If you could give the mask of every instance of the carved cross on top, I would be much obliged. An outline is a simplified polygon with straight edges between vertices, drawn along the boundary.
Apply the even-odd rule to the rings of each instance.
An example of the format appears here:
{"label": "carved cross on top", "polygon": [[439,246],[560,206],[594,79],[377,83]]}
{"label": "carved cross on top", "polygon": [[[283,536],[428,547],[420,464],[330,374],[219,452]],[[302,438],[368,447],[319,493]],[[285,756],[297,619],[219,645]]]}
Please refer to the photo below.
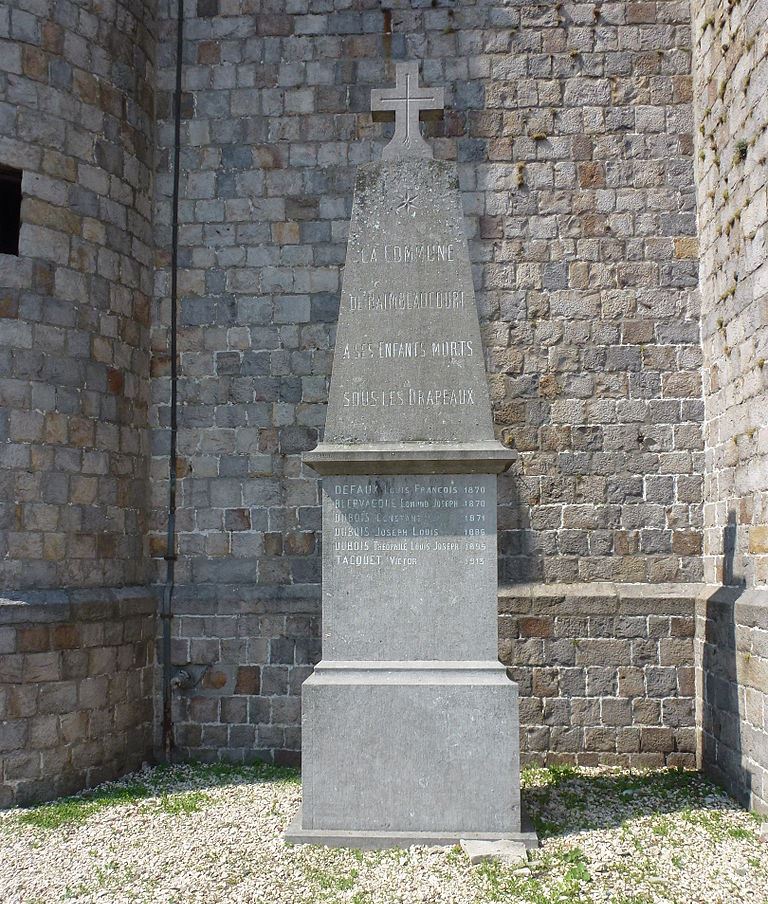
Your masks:
{"label": "carved cross on top", "polygon": [[371,93],[371,107],[372,111],[395,110],[395,133],[382,152],[382,159],[391,159],[401,157],[433,158],[432,150],[420,133],[419,114],[421,110],[442,110],[444,106],[444,88],[427,88],[419,86],[419,68],[417,62],[396,63],[396,87],[391,89],[374,89]]}

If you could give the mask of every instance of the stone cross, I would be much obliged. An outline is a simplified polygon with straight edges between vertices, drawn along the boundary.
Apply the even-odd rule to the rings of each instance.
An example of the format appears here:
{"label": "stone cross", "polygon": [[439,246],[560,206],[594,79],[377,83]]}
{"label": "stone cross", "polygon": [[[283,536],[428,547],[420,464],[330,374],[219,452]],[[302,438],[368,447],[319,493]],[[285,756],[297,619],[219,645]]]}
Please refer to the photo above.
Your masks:
{"label": "stone cross", "polygon": [[396,86],[392,89],[374,89],[371,93],[371,109],[374,111],[395,110],[395,131],[393,137],[381,154],[384,160],[404,157],[433,158],[433,152],[420,133],[419,114],[421,110],[442,110],[444,106],[444,88],[427,88],[419,86],[419,68],[417,62],[396,63]]}

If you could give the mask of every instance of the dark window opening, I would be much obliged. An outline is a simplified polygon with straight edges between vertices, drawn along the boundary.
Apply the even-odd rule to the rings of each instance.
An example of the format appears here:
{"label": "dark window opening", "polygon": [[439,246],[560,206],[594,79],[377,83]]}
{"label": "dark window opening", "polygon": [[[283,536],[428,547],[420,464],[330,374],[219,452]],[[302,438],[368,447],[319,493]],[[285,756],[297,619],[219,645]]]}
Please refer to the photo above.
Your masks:
{"label": "dark window opening", "polygon": [[19,237],[21,222],[20,218],[22,194],[21,189],[22,171],[0,166],[0,254],[19,255]]}

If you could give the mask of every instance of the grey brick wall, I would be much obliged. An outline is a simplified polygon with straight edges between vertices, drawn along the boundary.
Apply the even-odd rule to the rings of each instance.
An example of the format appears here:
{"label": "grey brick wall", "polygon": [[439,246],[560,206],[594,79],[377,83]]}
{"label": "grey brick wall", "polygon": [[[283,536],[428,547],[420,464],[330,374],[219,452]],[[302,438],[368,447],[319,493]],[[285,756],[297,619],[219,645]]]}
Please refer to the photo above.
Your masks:
{"label": "grey brick wall", "polygon": [[181,591],[178,606],[184,614],[173,622],[172,662],[189,673],[195,685],[174,695],[174,738],[177,756],[204,761],[236,761],[266,760],[296,766],[300,761],[300,687],[320,657],[320,601],[318,592],[305,593],[289,590],[268,595],[247,587],[210,585],[196,590]]}
{"label": "grey brick wall", "polygon": [[764,312],[768,297],[768,257],[764,248],[768,221],[766,159],[768,152],[768,45],[765,33],[768,5],[764,0],[750,0],[723,11],[718,3],[694,3],[695,38],[697,51],[697,173],[701,259],[702,339],[704,358],[704,396],[706,407],[705,559],[706,579],[712,583],[763,585],[768,583],[768,448],[766,437],[766,405],[768,401],[768,325]]}
{"label": "grey brick wall", "polygon": [[768,2],[761,0],[725,5],[706,0],[693,2],[696,91],[696,162],[700,241],[706,459],[704,502],[704,568],[709,583],[731,585],[714,592],[699,605],[697,634],[697,656],[701,761],[742,801],[768,813],[768,433],[766,409],[768,402],[768,259],[765,242],[768,229],[768,33]]}
{"label": "grey brick wall", "polygon": [[694,682],[694,612],[699,586],[678,584],[649,586],[594,583],[583,585],[522,585],[505,590],[500,597],[500,658],[520,688],[521,756],[523,762],[545,764],[616,765],[636,767],[690,766],[696,765],[696,738]]}
{"label": "grey brick wall", "polygon": [[0,587],[5,589],[74,587],[139,583],[146,580],[145,562],[149,321],[152,286],[151,206],[153,153],[154,23],[152,3],[133,0],[103,5],[50,4],[18,0],[0,9],[0,164],[24,170],[19,257],[0,255]]}
{"label": "grey brick wall", "polygon": [[740,593],[736,588],[721,588],[698,602],[697,608],[696,654],[697,666],[698,722],[701,732],[700,759],[705,769],[728,788],[744,804],[768,816],[768,590],[756,588]]}
{"label": "grey brick wall", "polygon": [[[179,580],[189,582],[301,585],[319,581],[319,519],[316,477],[300,465],[300,452],[313,446],[322,432],[354,168],[378,155],[393,126],[370,120],[369,89],[393,81],[393,59],[418,58],[425,83],[446,85],[447,111],[443,120],[425,125],[437,156],[458,159],[498,435],[520,453],[518,471],[502,481],[500,562],[502,580],[688,581],[700,578],[702,453],[694,192],[693,188],[689,10],[683,2],[525,5],[486,1],[432,4],[362,0],[344,4],[202,1],[190,6],[185,55],[181,211],[181,380]],[[163,555],[168,435],[168,273],[161,253],[153,320],[153,553]],[[164,4],[160,25],[158,235],[161,249],[168,247],[174,25]]]}
{"label": "grey brick wall", "polygon": [[152,754],[155,601],[151,594],[132,591],[81,590],[69,593],[27,593],[22,600],[0,599],[0,807],[33,803],[90,787],[136,768]]}
{"label": "grey brick wall", "polygon": [[[574,595],[507,596],[500,622],[501,652],[524,691],[524,755],[590,762],[693,763],[693,593],[684,583],[701,578],[702,421],[692,140],[689,9],[684,3],[523,6],[489,2],[437,4],[353,2],[344,9],[296,0],[289,5],[263,2],[252,16],[240,3],[206,2],[191,8],[186,32],[181,200],[181,362],[179,560],[173,656],[200,682],[176,702],[179,754],[239,759],[261,754],[288,762],[299,755],[298,687],[316,658],[320,543],[316,477],[299,460],[322,434],[355,165],[376,158],[393,127],[370,120],[369,89],[392,81],[394,59],[419,58],[425,83],[445,85],[448,110],[442,121],[424,124],[437,156],[458,159],[498,435],[521,454],[516,472],[502,479],[499,516],[501,580],[679,582],[672,613],[654,589],[631,600],[598,585],[583,591],[585,610],[574,609]],[[153,320],[153,505],[150,546],[163,573],[168,430],[168,273],[161,256]],[[159,101],[158,243],[168,248],[174,9],[162,7]]]}
{"label": "grey brick wall", "polygon": [[19,256],[0,256],[0,806],[29,803],[90,786],[141,764],[152,751],[154,600],[148,590],[108,590],[146,582],[150,298],[152,294],[153,245],[151,231],[154,153],[154,3],[130,0],[104,4],[41,3],[15,0],[0,9],[0,165],[23,169]]}
{"label": "grey brick wall", "polygon": [[[696,765],[696,743],[694,693],[694,608],[699,586],[678,584],[652,587],[592,583],[588,585],[519,585],[502,592],[499,603],[499,654],[520,689],[522,760],[527,763],[567,763],[641,766]],[[300,762],[300,686],[320,657],[319,595],[289,591],[270,597],[241,586],[188,590],[179,602],[185,614],[174,622],[173,663],[189,672],[196,684],[175,696],[175,738],[178,755],[206,761],[266,759],[282,763]]]}
{"label": "grey brick wall", "polygon": [[[689,765],[693,754],[693,581],[763,586],[767,577],[765,405],[766,197],[766,0],[749,0],[725,10],[713,0],[693,0],[693,34],[686,1],[529,5],[492,2],[201,0],[187,3],[182,134],[178,568],[173,660],[198,682],[175,701],[177,752],[205,759],[263,757],[294,763],[300,754],[298,687],[319,655],[320,524],[316,478],[299,459],[322,435],[355,166],[377,157],[393,126],[370,119],[369,89],[392,82],[394,59],[420,59],[425,83],[446,85],[447,115],[424,126],[438,157],[458,160],[498,436],[519,454],[516,470],[500,484],[500,553],[501,597],[500,652],[523,692],[523,749],[527,760]],[[164,579],[169,410],[169,259],[175,4],[130,0],[92,11],[58,2],[47,16],[27,0],[0,11],[0,163],[25,169],[21,256],[0,258],[0,578],[19,606],[31,589],[140,584]],[[0,691],[5,744],[4,801],[30,799],[91,782],[134,763],[145,743],[148,663],[127,660],[134,616],[153,632],[146,596],[98,590],[90,603],[45,632],[34,622],[0,626],[6,666]],[[765,802],[762,610],[717,605],[698,614],[699,754],[721,776]],[[23,708],[89,679],[67,669],[100,668],[115,658],[123,675],[105,709],[76,696],[58,713]],[[701,291],[705,394],[702,402],[698,285]],[[695,126],[691,82],[691,48],[698,63]],[[73,731],[82,722],[90,748],[81,751]],[[696,210],[701,230],[701,282],[697,272]],[[693,141],[701,191],[694,197]]]}

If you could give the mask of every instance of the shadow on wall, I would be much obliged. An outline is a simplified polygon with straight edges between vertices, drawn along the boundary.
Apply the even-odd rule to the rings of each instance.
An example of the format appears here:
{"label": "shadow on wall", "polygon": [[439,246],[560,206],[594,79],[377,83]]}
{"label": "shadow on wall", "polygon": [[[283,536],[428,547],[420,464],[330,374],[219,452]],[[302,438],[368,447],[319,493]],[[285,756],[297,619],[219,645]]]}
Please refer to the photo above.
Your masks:
{"label": "shadow on wall", "polygon": [[544,580],[542,549],[538,548],[537,537],[531,529],[530,508],[520,498],[517,484],[519,475],[508,472],[499,476],[498,489],[498,561],[499,569],[498,578],[501,585]]}
{"label": "shadow on wall", "polygon": [[739,598],[746,588],[743,560],[739,549],[736,512],[729,511],[727,524],[723,532],[723,585],[706,600],[704,642],[702,661],[703,676],[702,727],[702,757],[704,770],[726,787],[741,804],[749,806],[752,787],[752,776],[744,767],[745,752],[743,746],[740,699],[744,692],[738,681],[738,658],[735,611]]}

